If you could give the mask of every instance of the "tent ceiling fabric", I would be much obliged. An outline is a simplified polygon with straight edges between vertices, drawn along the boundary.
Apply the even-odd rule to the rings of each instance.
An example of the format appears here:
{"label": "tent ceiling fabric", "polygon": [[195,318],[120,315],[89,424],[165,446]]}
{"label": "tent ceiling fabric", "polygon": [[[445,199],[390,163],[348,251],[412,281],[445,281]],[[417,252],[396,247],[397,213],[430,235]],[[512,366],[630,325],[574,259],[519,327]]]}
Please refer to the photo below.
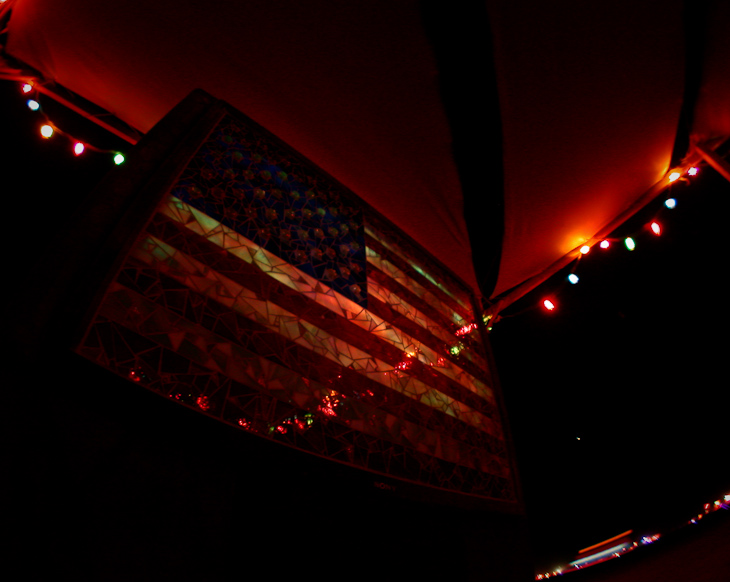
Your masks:
{"label": "tent ceiling fabric", "polygon": [[681,12],[664,2],[665,11],[655,2],[611,2],[605,3],[605,9],[597,10],[593,3],[573,3],[571,11],[555,10],[554,4],[536,3],[534,10],[524,11],[518,3],[496,3],[491,12],[504,140],[505,196],[505,234],[497,294],[534,275],[551,262],[591,239],[604,226],[658,181],[667,171],[674,144],[682,102],[684,69]]}
{"label": "tent ceiling fabric", "polygon": [[[191,90],[199,87],[228,102],[293,146],[400,226],[474,289],[478,286],[471,250],[480,233],[467,233],[461,173],[452,153],[453,123],[468,124],[470,111],[462,111],[458,121],[443,108],[439,66],[423,20],[423,5],[417,1],[317,2],[215,0],[206,4],[166,0],[133,0],[120,4],[82,1],[16,0],[10,22],[6,52],[61,85],[108,110],[133,127],[145,132]],[[682,2],[613,0],[599,3],[536,3],[528,10],[520,3],[487,0],[484,27],[492,31],[498,105],[485,98],[484,106],[500,108],[504,192],[504,234],[496,287],[481,291],[494,297],[540,272],[599,231],[657,182],[668,171],[685,94],[685,37]],[[727,22],[712,11],[728,11],[719,2],[710,4],[703,75],[694,116],[703,136],[730,135]],[[476,197],[495,198],[495,183],[486,176]],[[475,60],[474,78],[494,74],[480,69]]]}
{"label": "tent ceiling fabric", "polygon": [[704,26],[696,33],[705,41],[698,56],[698,62],[693,62],[689,65],[700,69],[700,80],[697,99],[693,116],[692,137],[697,143],[719,139],[727,139],[730,134],[730,2],[719,0],[711,3],[704,18]]}

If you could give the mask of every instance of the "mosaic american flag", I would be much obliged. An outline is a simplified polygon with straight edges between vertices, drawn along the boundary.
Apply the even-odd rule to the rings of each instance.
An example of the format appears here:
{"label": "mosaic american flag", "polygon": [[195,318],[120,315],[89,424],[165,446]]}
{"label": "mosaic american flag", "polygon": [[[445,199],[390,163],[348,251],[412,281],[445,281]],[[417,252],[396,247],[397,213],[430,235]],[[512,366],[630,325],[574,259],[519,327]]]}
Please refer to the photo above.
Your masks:
{"label": "mosaic american flag", "polygon": [[438,488],[514,503],[516,496],[502,420],[482,340],[484,331],[469,290],[404,234],[327,174],[237,114],[224,115],[165,195],[123,263],[77,349],[80,354],[168,398],[261,437],[360,468]]}

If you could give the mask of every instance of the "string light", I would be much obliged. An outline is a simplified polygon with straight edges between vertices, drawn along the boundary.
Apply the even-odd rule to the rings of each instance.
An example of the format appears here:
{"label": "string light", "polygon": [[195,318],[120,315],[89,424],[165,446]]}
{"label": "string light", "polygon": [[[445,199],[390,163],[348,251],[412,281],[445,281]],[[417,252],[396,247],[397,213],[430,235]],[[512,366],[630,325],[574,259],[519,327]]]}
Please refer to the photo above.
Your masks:
{"label": "string light", "polygon": [[[85,143],[60,130],[44,116],[47,122],[40,127],[40,134],[45,139],[50,139],[55,133],[59,133],[69,139],[73,145],[72,150],[75,156],[80,156],[89,149],[101,153],[113,154],[113,161],[115,165],[122,165],[125,161],[125,156],[121,152],[109,150],[104,150]],[[27,107],[33,111],[42,111],[40,102],[36,99],[28,99],[26,102]],[[27,95],[31,93],[35,87],[30,83],[21,83],[21,92]]]}
{"label": "string light", "polygon": [[[662,227],[658,221],[652,221],[646,226],[654,235],[659,236],[662,234]],[[686,178],[682,178],[682,173],[679,171],[674,171],[668,174],[668,182],[674,182],[680,179],[687,181]],[[626,237],[623,242],[628,250],[632,251],[636,249],[636,241],[631,237]],[[677,204],[677,199],[670,197],[664,201],[664,206],[668,209],[674,209]],[[553,311],[556,307],[554,302],[547,299],[543,301],[543,307],[549,311]],[[688,176],[696,176],[699,172],[699,168],[695,166],[691,166],[684,172]],[[574,272],[567,276],[567,280],[572,284],[577,284],[580,279]],[[611,245],[610,239],[602,239],[598,245],[601,249],[608,249]],[[583,255],[587,254],[591,248],[589,245],[583,245],[578,251]]]}
{"label": "string light", "polygon": [[463,326],[457,330],[456,330],[455,334],[458,336],[463,336],[468,334],[472,331],[478,327],[475,323],[471,323],[464,326]]}
{"label": "string light", "polygon": [[[671,183],[681,180],[689,184],[688,176],[698,176],[700,168],[696,166],[692,166],[681,170],[674,170],[666,175],[667,180]],[[660,236],[664,230],[658,221],[650,221],[645,227],[655,235]],[[623,239],[624,244],[629,251],[634,251],[637,246],[636,240],[630,236]],[[554,301],[549,299],[544,299],[541,305],[548,311],[552,311],[556,309],[556,305]],[[677,205],[677,200],[673,197],[669,197],[664,200],[664,207],[668,209],[674,209]],[[597,245],[602,249],[609,249],[611,243],[622,239],[603,239]],[[578,283],[580,279],[574,272],[566,276],[569,283],[574,284]],[[581,256],[587,254],[592,247],[586,244],[582,246],[578,249]]]}

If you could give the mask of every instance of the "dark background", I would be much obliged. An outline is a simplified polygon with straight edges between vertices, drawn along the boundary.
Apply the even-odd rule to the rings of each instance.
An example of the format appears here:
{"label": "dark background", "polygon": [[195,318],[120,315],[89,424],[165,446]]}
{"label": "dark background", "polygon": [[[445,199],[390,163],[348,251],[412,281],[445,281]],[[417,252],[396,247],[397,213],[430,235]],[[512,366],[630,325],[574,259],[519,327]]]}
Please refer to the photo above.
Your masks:
{"label": "dark background", "polygon": [[[730,185],[707,167],[694,179],[671,186],[679,205],[670,212],[659,201],[616,233],[635,236],[638,248],[630,253],[618,242],[605,252],[595,247],[575,268],[581,283],[570,286],[562,273],[509,308],[490,335],[509,413],[532,537],[531,551],[539,571],[569,561],[579,549],[629,529],[649,533],[675,526],[729,489],[726,358],[727,357],[726,240]],[[30,370],[12,361],[5,427],[15,470],[11,498],[23,524],[16,538],[31,540],[72,566],[92,551],[97,564],[116,561],[121,578],[151,564],[161,552],[166,563],[196,564],[191,570],[165,568],[165,575],[180,579],[224,567],[253,530],[261,541],[253,553],[270,560],[281,547],[301,561],[335,568],[351,561],[351,551],[398,555],[397,565],[412,574],[451,570],[458,579],[469,568],[457,559],[464,554],[470,516],[459,509],[425,517],[418,507],[379,497],[358,497],[340,489],[322,493],[321,462],[302,455],[281,455],[293,463],[289,468],[250,447],[251,437],[145,393],[120,393],[130,387],[81,361],[49,353],[41,369]],[[77,159],[63,135],[45,141],[37,134],[43,115],[28,111],[17,83],[1,82],[0,105],[4,111],[2,164],[6,233],[6,285],[21,295],[34,258],[50,249],[63,222],[113,165],[112,155],[90,151]],[[44,99],[47,116],[74,135],[111,150],[130,148]],[[259,487],[278,500],[265,521],[247,509],[258,502],[247,496]],[[299,536],[324,536],[317,556],[295,544]],[[400,535],[398,523],[410,519],[409,531],[429,531],[427,548],[419,536]],[[663,225],[663,235],[656,238],[643,227],[655,215]],[[558,309],[549,314],[538,306],[546,293],[557,299]],[[81,523],[80,538],[66,535]],[[475,535],[473,545],[488,541]]]}
{"label": "dark background", "polygon": [[[620,240],[604,251],[596,247],[574,265],[508,309],[503,320],[495,325],[491,338],[511,418],[538,563],[545,567],[557,566],[551,560],[571,558],[578,550],[630,529],[648,533],[676,526],[730,488],[730,467],[726,460],[730,431],[727,418],[727,331],[728,321],[725,241],[730,185],[706,165],[690,184],[678,182],[666,194],[677,198],[677,207],[670,211],[663,206],[664,196],[616,232],[616,236],[633,235],[638,247],[630,253]],[[554,296],[559,307],[551,313],[539,306],[545,296]],[[653,235],[644,226],[654,218],[664,227],[660,237]],[[575,287],[564,280],[572,268],[581,280]]]}

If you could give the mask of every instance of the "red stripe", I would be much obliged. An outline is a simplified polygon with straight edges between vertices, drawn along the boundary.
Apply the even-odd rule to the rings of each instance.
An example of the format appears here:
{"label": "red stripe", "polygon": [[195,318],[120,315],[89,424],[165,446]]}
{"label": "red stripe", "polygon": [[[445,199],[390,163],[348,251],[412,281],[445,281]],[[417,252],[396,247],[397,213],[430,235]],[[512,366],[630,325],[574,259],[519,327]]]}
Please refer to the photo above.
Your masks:
{"label": "red stripe", "polygon": [[[363,349],[375,357],[395,367],[404,361],[403,351],[339,316],[323,306],[263,273],[256,267],[241,260],[204,238],[165,216],[158,213],[147,228],[151,234],[241,285],[253,291],[260,297],[271,301],[333,335]],[[416,359],[408,360],[408,373],[448,396],[463,403],[499,423],[496,410],[490,403],[454,381],[433,370]]]}

